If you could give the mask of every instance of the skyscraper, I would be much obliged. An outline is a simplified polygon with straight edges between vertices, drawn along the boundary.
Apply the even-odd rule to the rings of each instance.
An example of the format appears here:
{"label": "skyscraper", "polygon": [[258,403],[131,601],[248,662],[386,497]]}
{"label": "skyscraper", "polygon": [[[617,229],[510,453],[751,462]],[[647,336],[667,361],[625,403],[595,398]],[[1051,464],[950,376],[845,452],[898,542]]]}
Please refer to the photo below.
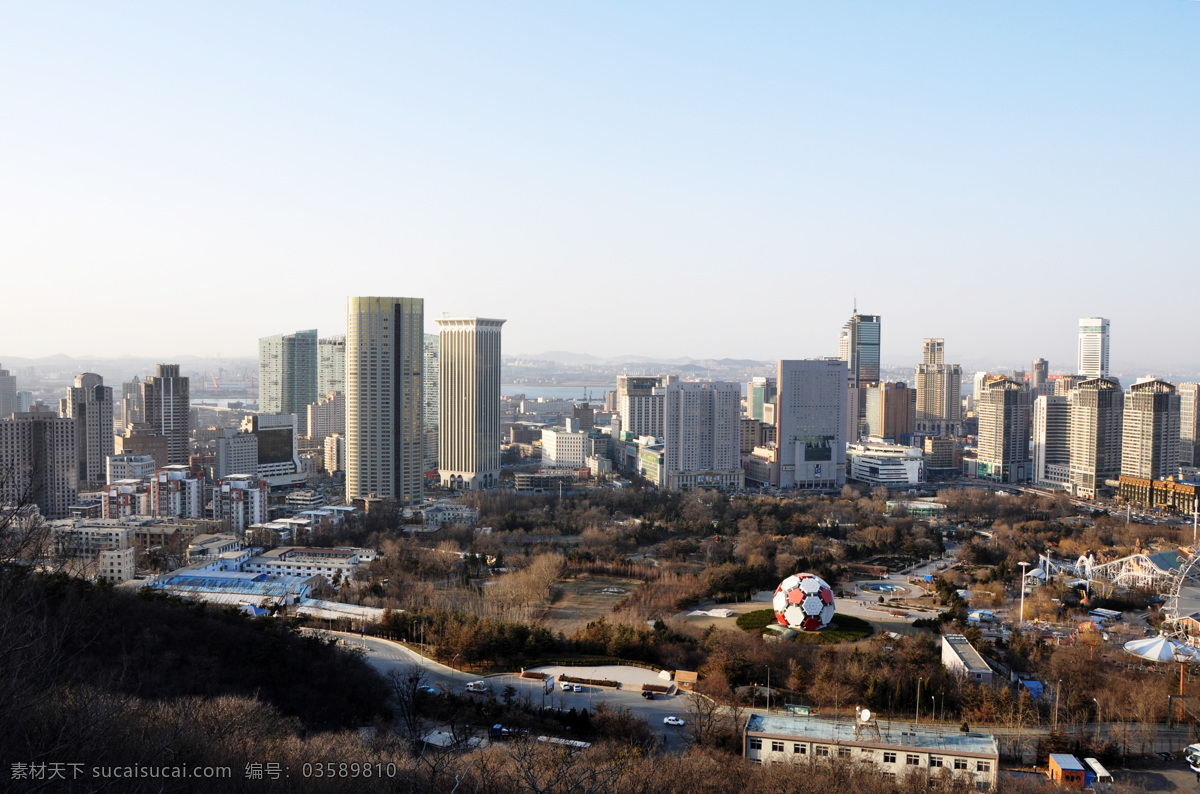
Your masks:
{"label": "skyscraper", "polygon": [[436,320],[439,328],[439,474],[443,486],[458,489],[477,490],[495,487],[499,479],[501,431],[500,426],[501,350],[501,328],[506,320],[478,318],[444,318]]}
{"label": "skyscraper", "polygon": [[699,488],[718,488],[723,490],[743,487],[744,479],[740,456],[740,414],[741,388],[739,383],[725,382],[673,382],[666,387],[664,398],[664,450],[667,488],[671,490],[691,490]]}
{"label": "skyscraper", "polygon": [[307,435],[307,406],[318,401],[318,344],[317,331],[313,329],[289,334],[280,334],[259,339],[259,411],[265,413],[295,414],[301,435]]}
{"label": "skyscraper", "polygon": [[1121,475],[1155,480],[1178,474],[1180,435],[1180,400],[1174,385],[1158,380],[1147,380],[1130,386],[1125,398],[1122,440]]}
{"label": "skyscraper", "polygon": [[1078,360],[1078,374],[1092,378],[1096,377],[1109,378],[1109,319],[1094,317],[1079,319]]}
{"label": "skyscraper", "polygon": [[1029,433],[1030,407],[1029,392],[1010,378],[998,377],[986,382],[976,408],[979,424],[977,452],[977,472],[979,477],[1005,483],[1015,483],[1029,480],[1032,474],[1032,465],[1029,455]]}
{"label": "skyscraper", "polygon": [[1070,394],[1070,486],[1075,495],[1086,498],[1095,498],[1098,490],[1104,487],[1105,481],[1118,479],[1121,466],[1124,395],[1118,383],[1104,378],[1092,378],[1080,382]]}
{"label": "skyscraper", "polygon": [[349,297],[347,302],[346,371],[346,501],[371,495],[412,504],[423,501],[421,391],[423,327],[423,299],[392,297]]}
{"label": "skyscraper", "polygon": [[318,340],[317,352],[318,359],[317,364],[318,372],[317,390],[318,398],[327,395],[330,391],[345,392],[345,373],[346,369],[345,346],[345,335],[341,335]]}
{"label": "skyscraper", "polygon": [[776,421],[775,484],[784,488],[841,488],[845,483],[845,422],[847,391],[847,366],[843,360],[827,359],[783,360],[778,363]]}
{"label": "skyscraper", "polygon": [[121,384],[121,402],[119,408],[114,407],[114,414],[120,414],[114,418],[114,427],[117,435],[122,435],[127,427],[131,424],[136,424],[145,422],[141,380],[135,375],[131,381]]}
{"label": "skyscraper", "polygon": [[17,399],[16,378],[7,370],[0,367],[0,419],[7,419],[18,410]]}
{"label": "skyscraper", "polygon": [[923,345],[923,359],[916,371],[916,433],[936,437],[957,437],[961,432],[961,384],[962,373],[960,365],[945,365],[944,360],[944,340],[926,338]]}
{"label": "skyscraper", "polygon": [[423,454],[423,467],[425,471],[432,471],[438,468],[439,438],[438,429],[439,381],[439,337],[435,334],[424,334],[423,353],[422,406],[424,427]]}
{"label": "skyscraper", "polygon": [[1180,398],[1180,464],[1188,466],[1197,466],[1200,462],[1200,384],[1194,383],[1182,383],[1177,386],[1177,392]]}
{"label": "skyscraper", "polygon": [[915,421],[916,393],[903,382],[884,382],[866,389],[867,418],[867,436],[891,441],[895,443],[907,443],[914,431]]}
{"label": "skyscraper", "polygon": [[57,416],[52,410],[14,414],[10,417],[0,420],[0,504],[7,505],[37,504],[43,518],[54,519],[66,517],[70,506],[78,500],[78,452],[76,446],[76,420]]}
{"label": "skyscraper", "polygon": [[98,485],[107,481],[106,458],[114,453],[113,413],[114,409],[112,388],[103,385],[103,377],[94,373],[83,373],[75,378],[74,386],[69,388],[67,396],[60,401],[60,415],[75,420],[76,426],[77,456],[77,466],[80,482]]}
{"label": "skyscraper", "polygon": [[1043,358],[1038,358],[1033,361],[1032,368],[1032,373],[1031,388],[1038,390],[1049,380],[1048,361]]}
{"label": "skyscraper", "polygon": [[1036,398],[1033,405],[1033,480],[1034,484],[1065,488],[1070,479],[1070,405],[1066,396],[1043,395]]}
{"label": "skyscraper", "polygon": [[849,382],[852,388],[861,388],[869,384],[878,383],[880,376],[880,359],[881,319],[879,315],[859,315],[856,310],[841,331],[839,338],[839,359],[847,362]]}
{"label": "skyscraper", "polygon": [[621,419],[621,431],[631,433],[635,436],[650,436],[662,439],[664,430],[664,406],[665,388],[678,379],[676,375],[650,376],[631,376],[624,375],[618,376],[617,383],[616,409]]}
{"label": "skyscraper", "polygon": [[775,378],[755,377],[747,385],[747,413],[749,417],[764,422],[764,405],[774,403],[777,390],[777,383]]}
{"label": "skyscraper", "polygon": [[181,377],[179,365],[159,364],[156,369],[156,375],[147,377],[142,383],[142,401],[145,423],[167,439],[168,453],[168,465],[188,464],[190,445],[190,380],[186,377]]}

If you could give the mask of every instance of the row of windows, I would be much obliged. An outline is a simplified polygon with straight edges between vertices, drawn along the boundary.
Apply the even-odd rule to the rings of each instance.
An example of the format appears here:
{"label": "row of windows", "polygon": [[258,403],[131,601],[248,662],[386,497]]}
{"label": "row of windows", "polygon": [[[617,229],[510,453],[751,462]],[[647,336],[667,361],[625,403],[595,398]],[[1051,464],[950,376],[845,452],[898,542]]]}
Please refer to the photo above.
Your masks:
{"label": "row of windows", "polygon": [[[814,757],[829,757],[832,753],[829,745],[814,745]],[[921,766],[921,755],[916,753],[905,753],[905,764],[911,766]],[[898,752],[884,750],[882,759],[884,764],[893,764],[898,762]],[[932,768],[943,768],[946,764],[946,758],[930,755],[928,765]],[[969,769],[969,761],[963,758],[952,758],[954,770],[964,771]],[[807,743],[792,743],[792,755],[807,755]],[[976,760],[975,771],[985,773],[991,771],[991,761]],[[771,751],[781,753],[786,752],[785,742],[780,740],[771,740]],[[748,744],[750,750],[761,750],[764,742],[759,738],[750,738]],[[841,758],[850,758],[852,747],[837,746],[837,756]],[[868,749],[862,749],[863,754],[870,755],[875,751]]]}

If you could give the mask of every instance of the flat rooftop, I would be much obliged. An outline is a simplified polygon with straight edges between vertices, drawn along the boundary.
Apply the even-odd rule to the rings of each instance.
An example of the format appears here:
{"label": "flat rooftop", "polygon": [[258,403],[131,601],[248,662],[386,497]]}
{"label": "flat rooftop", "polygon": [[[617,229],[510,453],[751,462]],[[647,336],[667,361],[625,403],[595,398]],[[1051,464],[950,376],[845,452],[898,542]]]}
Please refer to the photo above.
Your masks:
{"label": "flat rooftop", "polygon": [[898,723],[889,727],[887,721],[879,722],[880,740],[864,732],[861,738],[855,737],[855,723],[853,719],[835,721],[819,718],[785,715],[763,715],[753,714],[748,720],[746,732],[842,744],[854,743],[952,753],[998,756],[998,747],[993,736],[975,733],[962,733],[954,729],[938,730],[911,727],[908,723]]}
{"label": "flat rooftop", "polygon": [[991,669],[983,658],[963,635],[943,635],[943,643],[950,646],[963,662],[969,672],[992,673]]}

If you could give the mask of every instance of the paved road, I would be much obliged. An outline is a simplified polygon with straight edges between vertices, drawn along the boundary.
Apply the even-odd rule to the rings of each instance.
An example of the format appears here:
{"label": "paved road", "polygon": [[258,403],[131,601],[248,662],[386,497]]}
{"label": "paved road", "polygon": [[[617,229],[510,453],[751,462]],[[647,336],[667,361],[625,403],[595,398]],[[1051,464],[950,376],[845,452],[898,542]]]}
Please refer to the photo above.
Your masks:
{"label": "paved road", "polygon": [[[564,692],[557,686],[552,694],[543,696],[541,682],[521,678],[518,674],[500,674],[483,677],[493,692],[500,693],[510,684],[520,696],[527,696],[532,704],[564,708],[593,709],[598,702],[606,701],[612,706],[628,707],[634,716],[645,719],[671,752],[684,752],[688,743],[688,728],[667,726],[662,722],[666,716],[678,716],[686,721],[691,720],[688,711],[689,695],[656,695],[652,702],[641,698],[640,689],[611,689],[582,685],[583,692]],[[396,642],[349,633],[309,630],[328,636],[335,636],[344,641],[348,647],[364,648],[367,662],[382,674],[416,665],[423,668],[428,685],[458,694],[471,695],[464,689],[467,682],[479,680],[480,676],[462,672],[424,657]],[[579,677],[593,677],[591,667],[571,668]],[[646,672],[640,668],[629,668],[641,676]]]}

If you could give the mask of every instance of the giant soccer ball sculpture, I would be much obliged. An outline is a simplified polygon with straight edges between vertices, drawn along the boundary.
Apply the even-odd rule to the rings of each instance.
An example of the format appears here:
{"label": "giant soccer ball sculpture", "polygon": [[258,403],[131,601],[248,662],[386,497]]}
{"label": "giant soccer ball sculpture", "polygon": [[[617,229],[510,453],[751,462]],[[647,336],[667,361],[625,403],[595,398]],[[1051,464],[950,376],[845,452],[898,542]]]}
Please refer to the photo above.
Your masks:
{"label": "giant soccer ball sculpture", "polygon": [[828,626],[833,617],[835,609],[832,589],[823,579],[811,573],[802,573],[787,577],[774,592],[773,606],[778,622],[790,628],[808,631],[817,631]]}

